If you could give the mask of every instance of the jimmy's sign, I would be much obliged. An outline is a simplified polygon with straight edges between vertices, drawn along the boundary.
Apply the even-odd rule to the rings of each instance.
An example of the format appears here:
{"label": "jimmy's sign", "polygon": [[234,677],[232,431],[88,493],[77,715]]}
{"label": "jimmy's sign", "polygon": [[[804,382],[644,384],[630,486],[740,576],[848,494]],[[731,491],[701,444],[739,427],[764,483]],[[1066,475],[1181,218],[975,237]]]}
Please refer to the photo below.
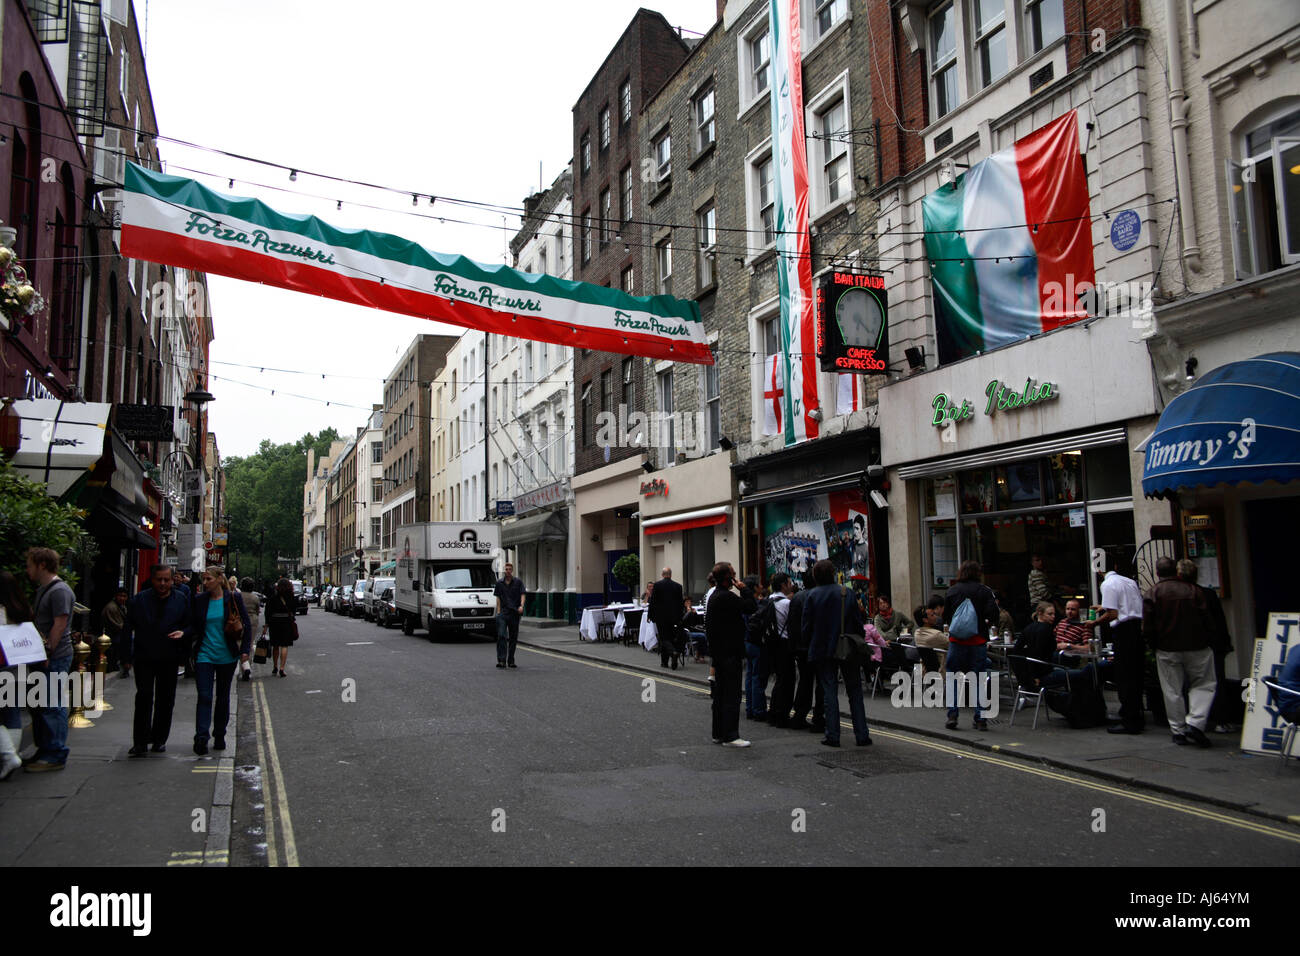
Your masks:
{"label": "jimmy's sign", "polygon": [[885,374],[887,367],[888,299],[883,276],[831,271],[820,279],[817,292],[817,342],[822,371],[849,374]]}
{"label": "jimmy's sign", "polygon": [[696,302],[665,296],[634,297],[620,290],[477,263],[463,256],[438,254],[392,234],[336,228],[315,217],[280,213],[258,200],[221,194],[189,179],[158,173],[128,162],[120,248],[125,256],[272,285],[493,333],[617,353],[703,364],[714,363]]}

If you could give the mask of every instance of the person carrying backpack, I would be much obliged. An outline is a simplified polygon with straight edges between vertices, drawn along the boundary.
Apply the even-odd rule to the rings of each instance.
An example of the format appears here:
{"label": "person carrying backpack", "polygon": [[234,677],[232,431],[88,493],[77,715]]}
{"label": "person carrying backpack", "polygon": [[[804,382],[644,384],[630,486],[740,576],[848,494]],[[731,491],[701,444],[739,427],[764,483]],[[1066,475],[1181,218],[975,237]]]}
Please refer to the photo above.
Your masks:
{"label": "person carrying backpack", "polygon": [[[956,582],[949,588],[945,597],[943,620],[948,629],[949,645],[946,666],[947,674],[975,674],[977,683],[988,669],[987,644],[990,628],[996,626],[1000,611],[994,592],[982,583],[982,568],[978,562],[969,559],[960,566]],[[957,684],[948,680],[946,688],[948,710],[947,729],[957,730],[959,713],[955,691]],[[976,694],[973,729],[987,731],[987,721],[982,718]]]}

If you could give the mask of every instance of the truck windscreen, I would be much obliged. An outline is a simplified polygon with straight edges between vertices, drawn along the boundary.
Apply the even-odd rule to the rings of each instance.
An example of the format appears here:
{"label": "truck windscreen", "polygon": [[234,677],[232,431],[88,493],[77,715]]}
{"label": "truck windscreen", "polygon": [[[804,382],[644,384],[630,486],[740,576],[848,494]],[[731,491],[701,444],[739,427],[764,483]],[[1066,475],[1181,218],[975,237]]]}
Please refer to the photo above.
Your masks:
{"label": "truck windscreen", "polygon": [[432,588],[439,590],[468,589],[490,589],[495,586],[496,578],[489,564],[461,564],[453,562],[440,562],[432,564]]}

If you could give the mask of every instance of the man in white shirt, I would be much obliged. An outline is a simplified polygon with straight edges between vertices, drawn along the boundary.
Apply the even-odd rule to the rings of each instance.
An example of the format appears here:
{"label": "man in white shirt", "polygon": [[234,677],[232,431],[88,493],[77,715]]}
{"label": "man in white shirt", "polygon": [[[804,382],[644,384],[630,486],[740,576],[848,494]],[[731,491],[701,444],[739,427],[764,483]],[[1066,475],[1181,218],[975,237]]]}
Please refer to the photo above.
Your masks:
{"label": "man in white shirt", "polygon": [[1109,634],[1115,650],[1115,675],[1120,701],[1120,723],[1108,728],[1108,732],[1118,734],[1141,734],[1144,727],[1143,691],[1144,681],[1145,657],[1142,633],[1143,599],[1136,581],[1120,572],[1128,570],[1127,563],[1116,558],[1115,568],[1107,572],[1101,583],[1101,604],[1093,609],[1101,612],[1096,622],[1097,626],[1109,625]]}
{"label": "man in white shirt", "polygon": [[796,674],[794,648],[788,633],[788,618],[790,607],[790,597],[794,591],[793,582],[788,574],[778,573],[771,578],[770,584],[776,620],[777,637],[769,648],[771,664],[775,679],[768,710],[768,722],[775,727],[788,727],[794,698]]}

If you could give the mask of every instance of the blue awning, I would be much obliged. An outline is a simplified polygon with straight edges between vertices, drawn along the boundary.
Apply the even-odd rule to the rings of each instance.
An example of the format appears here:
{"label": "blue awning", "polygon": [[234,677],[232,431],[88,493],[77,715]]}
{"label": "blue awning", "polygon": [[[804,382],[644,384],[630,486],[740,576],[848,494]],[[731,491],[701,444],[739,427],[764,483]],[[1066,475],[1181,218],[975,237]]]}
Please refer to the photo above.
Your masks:
{"label": "blue awning", "polygon": [[1300,353],[1276,352],[1222,366],[1204,375],[1195,385],[1172,400],[1161,415],[1157,428],[1146,444],[1142,489],[1147,497],[1168,497],[1183,488],[1268,481],[1288,482],[1300,479]]}

